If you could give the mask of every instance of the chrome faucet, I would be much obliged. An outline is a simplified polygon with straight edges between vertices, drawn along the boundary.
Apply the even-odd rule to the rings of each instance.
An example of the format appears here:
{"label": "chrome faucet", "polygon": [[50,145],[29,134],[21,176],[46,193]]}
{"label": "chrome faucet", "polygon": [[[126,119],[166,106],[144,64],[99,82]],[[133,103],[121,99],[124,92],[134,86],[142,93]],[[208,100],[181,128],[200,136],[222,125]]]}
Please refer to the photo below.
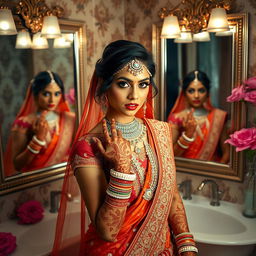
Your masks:
{"label": "chrome faucet", "polygon": [[198,190],[201,191],[206,184],[210,183],[211,185],[211,199],[210,204],[213,206],[219,206],[220,204],[220,197],[222,193],[219,189],[219,187],[217,183],[213,180],[209,179],[204,179],[198,187]]}
{"label": "chrome faucet", "polygon": [[59,196],[61,193],[61,191],[51,191],[50,194],[50,211],[51,213],[55,213],[58,212],[59,204],[59,197],[61,196]]}
{"label": "chrome faucet", "polygon": [[182,181],[179,185],[178,183],[178,187],[181,191],[182,189],[183,195],[182,199],[183,198],[185,200],[191,200],[192,198],[191,193],[192,195],[192,189],[191,180],[186,180]]}
{"label": "chrome faucet", "polygon": [[[59,190],[55,190],[50,192],[50,211],[51,213],[55,213],[58,212],[60,199],[60,194],[63,192]],[[73,198],[71,194],[69,193],[64,194],[67,196],[67,200],[69,201],[73,201]]]}

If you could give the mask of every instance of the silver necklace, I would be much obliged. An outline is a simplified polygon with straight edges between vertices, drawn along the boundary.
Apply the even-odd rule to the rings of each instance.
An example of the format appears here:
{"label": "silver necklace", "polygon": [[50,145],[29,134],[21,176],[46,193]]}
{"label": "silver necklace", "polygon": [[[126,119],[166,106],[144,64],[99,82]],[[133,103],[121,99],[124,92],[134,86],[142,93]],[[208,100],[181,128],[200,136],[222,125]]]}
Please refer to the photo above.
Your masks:
{"label": "silver necklace", "polygon": [[[134,151],[138,154],[139,154],[141,149],[137,146],[142,139],[146,134],[146,129],[145,125],[144,125],[135,118],[132,122],[125,124],[120,123],[116,122],[116,129],[120,130],[122,133],[123,138],[129,141],[132,147],[134,147]],[[111,125],[110,121],[106,119],[108,131],[111,136]]]}
{"label": "silver necklace", "polygon": [[[127,124],[123,124],[116,122],[116,128],[122,132],[122,137],[129,141],[134,148],[135,153],[139,154],[141,149],[135,146],[142,141],[146,152],[146,154],[152,167],[152,175],[149,188],[144,192],[143,198],[148,201],[152,199],[157,186],[158,176],[158,166],[155,155],[152,149],[146,140],[146,126],[140,122],[135,118],[133,121]],[[145,179],[144,169],[143,168],[135,155],[136,154],[132,154],[132,158],[131,160],[132,164],[132,168],[137,172],[140,182],[141,186],[143,186]],[[106,119],[108,132],[111,136],[111,125],[110,121]]]}

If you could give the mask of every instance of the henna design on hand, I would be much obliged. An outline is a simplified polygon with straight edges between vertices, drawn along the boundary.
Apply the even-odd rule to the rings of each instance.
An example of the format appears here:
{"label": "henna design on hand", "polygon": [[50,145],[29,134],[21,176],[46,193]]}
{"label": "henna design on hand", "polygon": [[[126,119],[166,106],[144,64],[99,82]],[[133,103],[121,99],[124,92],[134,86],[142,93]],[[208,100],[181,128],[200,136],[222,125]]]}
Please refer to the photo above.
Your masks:
{"label": "henna design on hand", "polygon": [[111,125],[111,129],[112,137],[110,137],[110,136],[107,129],[106,120],[103,120],[103,131],[106,141],[105,149],[102,144],[102,143],[99,139],[95,138],[94,139],[99,149],[102,154],[108,161],[114,165],[114,169],[117,171],[124,173],[130,173],[131,157],[131,151],[130,142],[122,137],[122,135],[120,131],[116,129],[114,120],[112,120]]}
{"label": "henna design on hand", "polygon": [[179,193],[177,189],[176,190],[174,193],[172,205],[169,217],[169,221],[175,235],[176,234],[177,234],[190,231],[189,230],[186,215],[184,206],[182,201],[178,193]]}
{"label": "henna design on hand", "polygon": [[194,111],[194,109],[192,109],[188,114],[184,120],[183,121],[183,125],[185,132],[185,134],[189,137],[193,137],[194,135],[194,133],[196,129],[197,123],[193,115]]}
{"label": "henna design on hand", "polygon": [[99,211],[97,218],[97,228],[101,230],[100,232],[104,234],[104,236],[110,237],[114,240],[116,237],[122,226],[125,217],[126,211],[126,207],[122,208],[118,208],[116,207],[114,208],[106,204],[104,204]]}

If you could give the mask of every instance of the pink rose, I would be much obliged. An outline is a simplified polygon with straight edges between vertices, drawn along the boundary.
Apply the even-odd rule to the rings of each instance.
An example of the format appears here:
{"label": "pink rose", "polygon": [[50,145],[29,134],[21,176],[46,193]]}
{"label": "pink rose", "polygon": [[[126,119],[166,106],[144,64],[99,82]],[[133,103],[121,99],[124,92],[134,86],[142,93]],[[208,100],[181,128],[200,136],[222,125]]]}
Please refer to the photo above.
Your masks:
{"label": "pink rose", "polygon": [[247,88],[252,89],[256,89],[256,77],[252,77],[250,78],[243,83],[245,84]]}
{"label": "pink rose", "polygon": [[44,210],[40,202],[33,200],[26,202],[21,205],[20,206],[17,210],[17,215],[19,218],[18,224],[32,224],[38,222],[43,218],[43,214]]}
{"label": "pink rose", "polygon": [[245,89],[243,85],[241,85],[239,86],[234,88],[232,91],[231,95],[227,97],[227,102],[232,102],[239,101],[243,99],[245,95]]}
{"label": "pink rose", "polygon": [[72,88],[70,89],[68,94],[66,94],[67,101],[68,101],[70,105],[74,105],[76,100],[75,96],[75,92],[74,88]]}
{"label": "pink rose", "polygon": [[228,143],[236,147],[236,152],[238,152],[246,149],[250,149],[255,150],[256,148],[256,128],[252,127],[254,128],[244,128],[238,131],[237,131],[230,135],[230,139],[228,139],[224,142],[227,143]]}
{"label": "pink rose", "polygon": [[254,104],[256,104],[256,90],[252,90],[247,92],[246,91],[244,98],[244,100]]}
{"label": "pink rose", "polygon": [[0,232],[0,256],[6,256],[13,252],[16,248],[17,246],[16,241],[16,237],[11,234],[12,233],[4,232]]}

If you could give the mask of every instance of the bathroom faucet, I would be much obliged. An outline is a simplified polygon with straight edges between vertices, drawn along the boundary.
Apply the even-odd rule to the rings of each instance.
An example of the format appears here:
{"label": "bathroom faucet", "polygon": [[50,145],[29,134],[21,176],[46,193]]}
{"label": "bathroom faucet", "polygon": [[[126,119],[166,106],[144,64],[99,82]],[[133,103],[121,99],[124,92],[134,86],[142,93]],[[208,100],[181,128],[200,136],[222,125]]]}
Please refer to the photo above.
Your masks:
{"label": "bathroom faucet", "polygon": [[192,189],[191,180],[186,180],[182,181],[179,185],[178,183],[178,187],[181,191],[182,189],[183,195],[183,197],[181,197],[185,200],[191,200],[192,198],[191,193]]}
{"label": "bathroom faucet", "polygon": [[[50,211],[51,213],[55,213],[58,212],[59,207],[60,195],[62,192],[59,190],[55,190],[50,192]],[[66,193],[67,199],[69,201],[73,201],[73,198],[71,194],[70,193]]]}
{"label": "bathroom faucet", "polygon": [[208,179],[204,179],[198,187],[198,190],[201,191],[206,184],[209,183],[211,184],[211,200],[210,204],[213,206],[219,206],[220,204],[220,196],[222,193],[219,189],[218,185],[214,180]]}
{"label": "bathroom faucet", "polygon": [[59,204],[59,196],[61,193],[61,191],[51,191],[50,194],[50,211],[51,213],[55,213],[58,212]]}

